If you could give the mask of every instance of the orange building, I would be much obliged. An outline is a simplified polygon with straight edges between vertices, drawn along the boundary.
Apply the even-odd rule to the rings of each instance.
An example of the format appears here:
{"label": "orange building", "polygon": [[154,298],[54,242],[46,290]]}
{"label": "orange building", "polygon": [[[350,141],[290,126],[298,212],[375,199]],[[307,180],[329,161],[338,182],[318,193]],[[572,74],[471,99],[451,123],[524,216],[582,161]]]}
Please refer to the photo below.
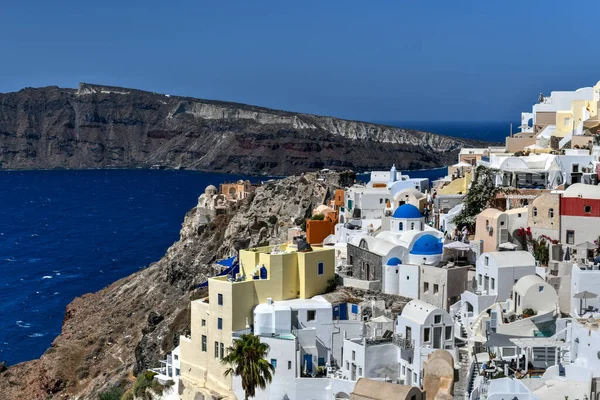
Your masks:
{"label": "orange building", "polygon": [[344,206],[345,191],[342,189],[336,189],[333,200],[331,202],[332,208],[323,204],[313,210],[313,216],[320,214],[324,215],[324,220],[316,220],[310,219],[306,221],[306,239],[309,244],[323,244],[324,239],[335,232],[335,227],[338,221],[339,208]]}
{"label": "orange building", "polygon": [[247,197],[253,189],[251,183],[247,180],[240,180],[233,183],[226,183],[220,184],[220,193],[225,196],[226,196],[228,200],[232,200],[234,201],[241,200]]}

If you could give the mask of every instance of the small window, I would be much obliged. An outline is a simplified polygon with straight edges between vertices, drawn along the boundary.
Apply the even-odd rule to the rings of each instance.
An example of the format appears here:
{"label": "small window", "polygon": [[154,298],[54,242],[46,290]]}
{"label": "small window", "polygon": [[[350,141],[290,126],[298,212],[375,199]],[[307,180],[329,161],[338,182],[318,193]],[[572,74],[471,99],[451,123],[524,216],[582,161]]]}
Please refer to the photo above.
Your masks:
{"label": "small window", "polygon": [[202,327],[205,327],[206,325],[206,320],[204,319],[202,319],[201,324]]}
{"label": "small window", "polygon": [[429,342],[430,340],[430,328],[424,328],[424,337],[423,341],[425,342]]}
{"label": "small window", "polygon": [[426,294],[429,290],[429,284],[428,282],[424,282],[423,287],[424,294],[425,292]]}
{"label": "small window", "polygon": [[288,361],[288,370],[291,370],[292,368],[292,362],[290,361]]}
{"label": "small window", "polygon": [[362,369],[360,366],[358,370],[358,375],[361,376],[362,376]]}
{"label": "small window", "polygon": [[521,212],[520,214],[519,212],[517,215],[518,218],[521,218],[522,216]]}
{"label": "small window", "polygon": [[584,213],[588,214],[591,213],[592,209],[592,206],[588,205],[584,205]]}
{"label": "small window", "polygon": [[533,175],[530,173],[526,173],[525,175],[525,179],[526,183],[533,183]]}
{"label": "small window", "polygon": [[358,312],[358,305],[354,304],[352,304],[351,309],[351,310],[353,314],[357,314]]}
{"label": "small window", "polygon": [[538,288],[539,293],[540,292],[544,292],[544,286],[540,285]]}
{"label": "small window", "polygon": [[555,209],[551,208],[549,210],[549,218],[554,218],[554,210]]}
{"label": "small window", "polygon": [[414,383],[418,382],[417,379],[417,373],[415,373],[417,372],[413,373],[413,382],[416,382]]}
{"label": "small window", "polygon": [[219,342],[215,341],[214,344],[215,354],[215,358],[219,358]]}
{"label": "small window", "polygon": [[175,360],[178,360],[179,358],[179,356],[175,354],[174,357]]}
{"label": "small window", "polygon": [[567,230],[566,233],[567,239],[566,237],[567,244],[574,244],[575,239],[574,238],[575,232],[572,230]]}
{"label": "small window", "polygon": [[270,363],[275,369],[277,366],[277,359],[271,359],[270,362]]}
{"label": "small window", "polygon": [[324,273],[324,264],[323,262],[319,262],[318,265],[318,275],[323,275]]}
{"label": "small window", "polygon": [[502,226],[506,225],[505,224],[505,221],[501,221],[500,224]]}
{"label": "small window", "polygon": [[485,266],[489,266],[489,258],[490,257],[486,256],[484,258],[484,264]]}
{"label": "small window", "polygon": [[433,293],[436,294],[439,292],[439,286],[438,284],[434,284],[433,287]]}
{"label": "small window", "polygon": [[482,274],[478,274],[478,283],[480,287],[482,284]]}
{"label": "small window", "polygon": [[494,290],[495,290],[495,278],[492,277],[491,280],[491,289]]}
{"label": "small window", "polygon": [[451,340],[452,338],[452,326],[446,326],[445,329],[445,340]]}
{"label": "small window", "polygon": [[383,200],[384,199],[380,198],[380,204],[383,204]]}
{"label": "small window", "polygon": [[218,325],[217,323],[218,330],[222,330],[222,325],[223,321],[222,318],[218,318]]}
{"label": "small window", "polygon": [[408,281],[410,277],[407,275],[406,278]]}
{"label": "small window", "polygon": [[207,336],[203,335],[202,336],[202,352],[207,352]]}
{"label": "small window", "polygon": [[176,376],[180,376],[180,369],[178,368],[175,369],[175,374]]}
{"label": "small window", "polygon": [[414,222],[411,222],[411,230],[414,230],[415,224]]}
{"label": "small window", "polygon": [[314,321],[316,318],[316,310],[308,310],[307,313],[307,321]]}
{"label": "small window", "polygon": [[346,361],[346,370],[349,370],[349,363],[350,362]]}
{"label": "small window", "polygon": [[218,302],[217,302],[219,306],[222,306],[223,304],[223,296],[222,294],[218,294]]}
{"label": "small window", "polygon": [[440,324],[442,320],[442,316],[440,315],[435,315],[434,318],[434,324]]}
{"label": "small window", "polygon": [[352,354],[352,361],[355,361],[355,352],[353,349]]}
{"label": "small window", "polygon": [[569,127],[571,123],[570,120],[570,118],[569,117],[565,117],[563,122],[565,127]]}
{"label": "small window", "polygon": [[220,343],[220,357],[221,359],[224,358],[224,344],[222,343]]}
{"label": "small window", "polygon": [[399,271],[397,270],[395,270],[395,272],[397,275]]}
{"label": "small window", "polygon": [[399,231],[403,231],[403,223],[401,222],[399,222]]}
{"label": "small window", "polygon": [[406,369],[405,365],[402,365],[402,375],[404,376],[406,373]]}

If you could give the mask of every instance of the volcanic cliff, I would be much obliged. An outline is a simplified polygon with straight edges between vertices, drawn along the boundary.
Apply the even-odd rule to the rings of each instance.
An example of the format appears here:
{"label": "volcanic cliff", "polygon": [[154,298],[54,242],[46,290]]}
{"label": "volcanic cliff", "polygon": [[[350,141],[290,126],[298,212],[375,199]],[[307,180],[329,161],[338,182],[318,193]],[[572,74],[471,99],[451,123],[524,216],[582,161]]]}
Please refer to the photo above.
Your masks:
{"label": "volcanic cliff", "polygon": [[313,208],[331,198],[334,189],[352,184],[354,173],[323,172],[306,174],[271,182],[259,187],[250,197],[240,202],[226,214],[217,216],[209,225],[198,225],[195,208],[187,213],[180,234],[180,240],[172,245],[161,260],[142,270],[118,281],[101,291],[76,298],[66,309],[62,331],[49,348],[39,359],[15,365],[0,374],[0,399],[96,399],[98,392],[115,385],[126,387],[131,384],[132,376],[145,368],[157,366],[160,359],[177,344],[181,334],[189,333],[190,300],[206,295],[203,289],[194,289],[217,271],[214,261],[235,254],[235,250],[287,239],[287,228],[293,227],[295,218],[308,217]]}
{"label": "volcanic cliff", "polygon": [[393,161],[401,169],[432,168],[454,163],[460,147],[480,145],[484,142],[453,138],[414,130],[276,110],[240,104],[165,95],[138,90],[81,83],[77,90],[55,87],[27,88],[15,93],[0,94],[0,168],[17,169],[143,167],[185,168],[207,171],[252,174],[289,175],[322,168],[363,170],[388,169]]}

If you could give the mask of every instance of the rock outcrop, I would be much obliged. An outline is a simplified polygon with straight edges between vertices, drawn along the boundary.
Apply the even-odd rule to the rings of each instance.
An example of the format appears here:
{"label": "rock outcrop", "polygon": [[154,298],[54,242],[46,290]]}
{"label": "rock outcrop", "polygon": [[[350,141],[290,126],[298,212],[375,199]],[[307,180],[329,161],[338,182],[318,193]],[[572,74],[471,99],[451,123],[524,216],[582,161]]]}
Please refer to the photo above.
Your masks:
{"label": "rock outcrop", "polygon": [[120,280],[98,292],[76,298],[66,309],[62,331],[40,359],[15,365],[0,374],[0,391],[2,399],[94,399],[98,393],[115,385],[130,386],[134,374],[146,368],[157,366],[157,362],[178,343],[179,335],[189,333],[190,301],[207,293],[195,287],[220,271],[214,261],[234,254],[237,249],[285,240],[288,228],[292,227],[296,218],[309,216],[312,209],[331,197],[334,189],[353,180],[354,173],[325,173],[312,173],[270,182],[260,187],[248,198],[238,203],[225,215],[219,215],[208,225],[198,226],[195,222],[195,208],[188,212],[183,223],[179,240],[170,247],[163,258],[149,267]]}
{"label": "rock outcrop", "polygon": [[144,167],[184,168],[215,172],[230,172],[248,174],[289,175],[317,169],[352,169],[358,171],[388,168],[393,161],[401,169],[432,168],[454,163],[460,147],[480,145],[484,142],[447,137],[419,131],[312,115],[281,111],[247,105],[164,95],[137,90],[80,83],[79,90],[50,87],[36,89],[28,88],[15,93],[0,94],[0,167],[14,169]]}

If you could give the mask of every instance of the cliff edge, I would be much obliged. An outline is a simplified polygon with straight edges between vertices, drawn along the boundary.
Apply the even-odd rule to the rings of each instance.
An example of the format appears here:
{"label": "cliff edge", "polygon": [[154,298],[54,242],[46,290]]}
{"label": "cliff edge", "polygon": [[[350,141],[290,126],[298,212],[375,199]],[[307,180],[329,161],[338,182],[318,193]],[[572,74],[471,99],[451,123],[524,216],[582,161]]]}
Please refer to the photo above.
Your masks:
{"label": "cliff edge", "polygon": [[77,90],[55,87],[27,88],[15,93],[0,94],[0,169],[96,168],[153,167],[196,169],[205,171],[250,174],[289,175],[322,168],[364,170],[387,169],[393,161],[401,169],[432,168],[454,163],[461,147],[481,145],[485,142],[453,138],[419,131],[313,115],[282,111],[241,104],[166,95],[132,89],[81,83]]}

